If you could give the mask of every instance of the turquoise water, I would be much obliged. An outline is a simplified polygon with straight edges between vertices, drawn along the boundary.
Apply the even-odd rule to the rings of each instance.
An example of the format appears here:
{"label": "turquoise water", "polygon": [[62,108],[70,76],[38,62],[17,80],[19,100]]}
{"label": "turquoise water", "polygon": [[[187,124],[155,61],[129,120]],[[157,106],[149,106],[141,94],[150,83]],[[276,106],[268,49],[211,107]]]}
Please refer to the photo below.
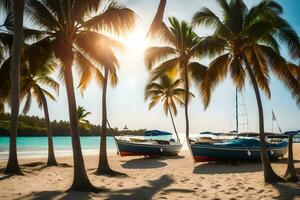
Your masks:
{"label": "turquoise water", "polygon": [[[18,137],[17,139],[18,157],[42,157],[47,156],[47,137]],[[71,155],[72,153],[71,137],[53,137],[54,148],[57,156]],[[96,136],[90,136],[88,137],[80,137],[82,150],[84,154],[96,154],[99,152],[100,144],[100,137]],[[4,160],[8,158],[9,141],[9,137],[0,137],[0,160]],[[114,138],[109,136],[107,139],[107,148],[109,152],[116,152],[116,146]],[[159,136],[157,137],[152,137],[152,139],[169,139],[173,136]]]}
{"label": "turquoise water", "polygon": [[[47,137],[18,137],[17,139],[18,157],[43,157],[47,156]],[[53,138],[55,153],[57,156],[61,156],[72,155],[71,137],[55,137]],[[99,152],[100,144],[100,137],[94,136],[88,137],[80,137],[81,142],[82,150],[84,154],[96,154]],[[9,137],[0,137],[0,160],[6,160],[8,157],[9,141]],[[116,153],[116,146],[115,141],[113,137],[107,137],[107,147],[109,152]],[[148,137],[146,138],[159,139],[165,139],[169,140],[173,136],[157,136],[155,137]],[[180,133],[180,138],[184,145],[182,149],[187,149],[186,143],[184,139],[184,135]],[[296,137],[298,138],[294,138],[294,142],[300,142],[300,137]],[[193,135],[198,135],[197,133]]]}

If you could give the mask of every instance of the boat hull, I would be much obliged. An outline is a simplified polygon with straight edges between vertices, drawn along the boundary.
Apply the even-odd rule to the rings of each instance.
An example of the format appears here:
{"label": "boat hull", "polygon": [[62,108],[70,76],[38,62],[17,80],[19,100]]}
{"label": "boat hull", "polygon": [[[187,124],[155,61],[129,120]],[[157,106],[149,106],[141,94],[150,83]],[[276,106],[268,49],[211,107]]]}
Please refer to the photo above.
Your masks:
{"label": "boat hull", "polygon": [[120,141],[116,140],[117,145],[120,156],[143,156],[141,155],[148,156],[177,156],[180,151],[182,147],[182,144],[159,145],[149,144],[145,144],[137,143],[126,141]]}
{"label": "boat hull", "polygon": [[[259,147],[254,147],[250,148],[246,147],[227,147],[210,144],[191,144],[191,149],[193,157],[195,162],[221,161],[228,160],[232,161],[243,160],[260,160],[260,152]],[[272,147],[267,147],[267,151],[270,157],[270,159],[276,159],[283,156],[287,151],[287,144],[288,143],[284,142],[283,143]]]}

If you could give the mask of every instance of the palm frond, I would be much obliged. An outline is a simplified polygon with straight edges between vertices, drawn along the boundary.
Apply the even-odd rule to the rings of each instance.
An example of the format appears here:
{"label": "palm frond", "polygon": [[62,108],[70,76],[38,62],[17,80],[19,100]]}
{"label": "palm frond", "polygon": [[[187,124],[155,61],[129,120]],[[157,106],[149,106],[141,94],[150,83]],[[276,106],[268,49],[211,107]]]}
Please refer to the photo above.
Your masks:
{"label": "palm frond", "polygon": [[267,66],[267,62],[259,49],[260,48],[253,48],[249,49],[248,55],[247,55],[249,63],[251,64],[254,75],[258,85],[263,92],[264,90],[264,92],[268,98],[271,98],[271,92],[269,86],[269,70]]}
{"label": "palm frond", "polygon": [[230,38],[230,37],[232,34],[231,30],[222,23],[218,16],[213,13],[209,8],[204,7],[199,11],[194,14],[192,21],[192,26],[203,26],[207,27],[212,28],[215,30],[215,33],[220,33],[218,34],[223,36],[222,37],[226,38]]}
{"label": "palm frond", "polygon": [[223,53],[224,53],[228,44],[227,41],[221,38],[213,36],[210,36],[203,38],[199,43],[197,47],[197,48],[199,52],[202,56],[207,56],[211,58],[212,58]]}
{"label": "palm frond", "polygon": [[94,75],[95,72],[96,74],[97,67],[92,63],[91,63],[89,59],[84,56],[81,52],[77,51],[76,53],[75,51],[75,61],[77,65],[76,65],[78,70],[80,79],[78,87],[80,89],[81,93],[84,91],[92,79]]}
{"label": "palm frond", "polygon": [[43,84],[47,86],[48,87],[49,87],[55,91],[58,96],[59,94],[59,83],[51,77],[46,75],[39,77],[37,79],[38,82]]}
{"label": "palm frond", "polygon": [[246,75],[246,73],[239,58],[235,57],[234,57],[231,62],[229,67],[230,69],[231,76],[238,90],[242,90],[244,86]]}
{"label": "palm frond", "polygon": [[203,103],[205,108],[207,108],[210,102],[211,98],[211,94],[214,89],[220,81],[224,80],[226,76],[228,71],[228,67],[231,60],[231,56],[228,52],[227,54],[222,55],[213,60],[209,65],[209,67],[206,74],[204,78],[200,83],[199,81],[199,89],[202,96]]}
{"label": "palm frond", "polygon": [[160,77],[167,74],[168,72],[172,71],[177,68],[179,67],[180,58],[172,58],[174,59],[170,59],[162,63],[153,70],[151,74],[152,77],[151,78],[152,81],[158,78],[159,77]]}
{"label": "palm frond", "polygon": [[128,31],[132,30],[135,25],[136,16],[134,12],[131,10],[127,8],[117,5],[117,3],[116,2],[112,2],[105,10],[104,12],[84,22],[82,25],[83,28],[89,30],[103,31],[112,33],[120,35],[124,35],[129,32]]}
{"label": "palm frond", "polygon": [[32,101],[32,97],[31,92],[28,92],[26,96],[26,100],[22,111],[23,114],[27,114],[30,109]]}
{"label": "palm frond", "polygon": [[199,64],[201,63],[194,62],[192,62],[188,64],[188,71],[189,71],[193,81],[197,84],[198,84],[205,79],[208,69],[206,66]]}
{"label": "palm frond", "polygon": [[259,46],[260,50],[265,57],[272,72],[276,75],[278,79],[282,81],[287,88],[291,91],[292,95],[296,100],[297,104],[300,105],[300,85],[296,78],[293,75],[289,69],[284,58],[279,55],[271,48],[266,46],[260,45]]}
{"label": "palm frond", "polygon": [[300,85],[300,66],[298,66],[295,64],[288,62],[287,65],[288,68],[295,78],[298,80],[298,81]]}
{"label": "palm frond", "polygon": [[44,28],[52,30],[55,30],[61,26],[57,19],[50,11],[47,7],[47,6],[42,3],[41,1],[37,0],[26,0],[26,2],[24,12],[29,16],[30,20],[33,25],[42,29]]}
{"label": "palm frond", "polygon": [[153,66],[154,65],[158,62],[162,60],[163,59],[167,59],[168,57],[176,55],[176,49],[175,49],[171,47],[166,46],[164,47],[151,47],[146,50],[145,57],[145,63],[148,70],[151,70]]}

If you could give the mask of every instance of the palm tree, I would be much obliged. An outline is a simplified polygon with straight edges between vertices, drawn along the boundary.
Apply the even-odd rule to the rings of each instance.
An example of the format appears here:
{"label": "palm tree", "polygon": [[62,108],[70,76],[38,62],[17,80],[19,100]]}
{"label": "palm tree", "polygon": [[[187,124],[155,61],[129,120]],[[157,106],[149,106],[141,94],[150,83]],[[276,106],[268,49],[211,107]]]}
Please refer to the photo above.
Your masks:
{"label": "palm tree", "polygon": [[[11,105],[11,124],[10,137],[9,158],[6,169],[6,173],[22,174],[18,163],[17,154],[16,138],[17,134],[17,126],[19,111],[19,102],[20,72],[20,62],[21,50],[23,43],[23,39],[38,39],[40,34],[36,31],[23,27],[23,22],[24,0],[19,1],[3,0],[0,3],[0,10],[6,12],[6,16],[4,22],[0,27],[0,63],[5,59],[4,55],[8,55],[13,58],[4,61],[5,65],[9,67],[1,68],[0,71],[1,84],[0,89],[0,110],[4,112],[4,104],[9,101]],[[10,77],[7,75],[10,74]],[[11,63],[12,67],[10,67]]]}
{"label": "palm tree", "polygon": [[[10,73],[11,79],[11,121],[10,134],[9,157],[8,162],[6,168],[5,173],[22,174],[18,161],[17,156],[17,147],[16,142],[18,122],[19,108],[20,84],[20,67],[21,53],[21,49],[23,42],[23,20],[24,4],[25,4],[24,0],[12,0],[12,8],[14,20],[13,26],[14,32],[12,50],[11,69]],[[5,3],[7,8],[9,4],[7,0],[4,0],[4,5]]]}
{"label": "palm tree", "polygon": [[203,8],[193,16],[193,26],[203,25],[214,30],[213,35],[205,38],[198,47],[202,53],[211,57],[216,57],[211,63],[205,79],[199,85],[201,91],[203,95],[205,107],[207,107],[210,100],[212,91],[219,82],[224,79],[229,71],[234,82],[238,89],[242,90],[247,74],[252,84],[256,97],[259,116],[260,148],[265,182],[281,181],[282,179],[276,175],[272,168],[266,149],[264,126],[263,111],[259,87],[269,98],[271,95],[269,85],[269,78],[270,70],[290,89],[298,104],[300,103],[300,86],[296,79],[293,77],[288,69],[284,59],[280,56],[278,40],[287,44],[290,53],[293,58],[299,59],[300,51],[299,39],[296,33],[284,19],[280,17],[282,10],[281,6],[276,2],[269,0],[263,1],[249,10],[242,0],[231,0],[229,4],[226,0],[217,0],[218,4],[222,11],[223,21],[208,8]]}
{"label": "palm tree", "polygon": [[300,179],[297,176],[297,175],[294,164],[293,153],[293,136],[299,134],[299,131],[291,131],[283,133],[288,136],[288,151],[287,168],[284,176],[286,180],[293,182],[296,182]]}
{"label": "palm tree", "polygon": [[[287,132],[284,134],[288,135],[288,153],[287,168],[284,177],[289,181],[298,181],[299,179],[297,176],[294,164],[293,153],[293,136],[300,133],[300,131],[295,131],[291,132]],[[300,67],[292,63],[288,62],[287,64],[290,71],[293,75],[298,81],[300,84]]]}
{"label": "palm tree", "polygon": [[89,112],[87,111],[86,110],[84,107],[81,106],[78,106],[77,110],[77,114],[79,123],[79,127],[80,126],[86,129],[89,129],[89,121],[85,118],[92,113]]}
{"label": "palm tree", "polygon": [[117,84],[118,80],[116,73],[116,69],[119,65],[118,61],[115,57],[115,60],[110,67],[105,67],[104,72],[103,86],[102,93],[102,115],[101,136],[100,147],[99,160],[98,167],[96,171],[96,174],[103,175],[103,174],[116,175],[125,175],[122,173],[118,172],[111,169],[108,162],[107,155],[106,139],[107,135],[107,121],[108,123],[107,116],[107,109],[106,98],[108,82],[109,76],[111,80],[111,83],[113,86]]}
{"label": "palm tree", "polygon": [[[107,117],[107,106],[106,101],[108,81],[110,78],[111,85],[116,86],[118,82],[118,78],[116,72],[119,66],[119,62],[114,53],[114,49],[123,51],[124,47],[122,43],[115,41],[115,47],[106,51],[110,54],[110,57],[105,65],[101,65],[100,68],[104,68],[104,76],[101,70],[94,67],[88,79],[82,80],[79,86],[82,93],[90,82],[92,76],[94,77],[98,83],[102,88],[102,116],[101,131],[100,138],[101,136],[100,145],[99,160],[98,167],[95,174],[100,175],[126,175],[122,173],[112,170],[109,165],[107,155],[107,124],[110,127]],[[105,48],[110,48],[108,44]],[[89,44],[92,45],[94,44]]]}
{"label": "palm tree", "polygon": [[[158,82],[156,81],[151,82],[146,86],[145,93],[145,101],[150,100],[149,106],[149,110],[153,108],[158,102],[162,102],[163,104],[163,109],[166,115],[166,116],[170,115],[175,134],[176,134],[177,140],[180,144],[180,141],[176,127],[174,121],[172,112],[176,117],[177,113],[177,109],[176,104],[183,105],[184,105],[184,101],[185,91],[183,88],[181,88],[182,81],[179,79],[174,80],[174,78],[169,75],[162,75],[164,76],[160,77]],[[195,96],[191,93],[190,94],[191,96]]]}
{"label": "palm tree", "polygon": [[[103,1],[99,0],[88,0],[84,1],[80,0],[65,1],[55,0],[27,0],[25,10],[34,25],[41,29],[45,36],[41,41],[50,39],[56,58],[61,62],[61,76],[65,81],[67,93],[71,131],[74,162],[74,176],[72,185],[70,189],[78,191],[90,191],[96,189],[89,181],[85,168],[81,147],[78,128],[78,121],[76,101],[74,91],[72,67],[75,60],[81,77],[80,84],[83,85],[89,80],[94,69],[97,69],[96,65],[109,67],[113,60],[110,48],[118,44],[115,40],[104,34],[110,32],[117,34],[122,35],[131,29],[134,24],[135,15],[133,11],[118,5],[114,2],[105,7],[104,11],[99,11]],[[103,31],[101,33],[96,31]]]}
{"label": "palm tree", "polygon": [[39,46],[39,42],[33,44],[25,49],[27,56],[27,62],[22,61],[23,64],[28,63],[28,66],[22,66],[21,71],[21,86],[20,90],[21,94],[21,99],[26,99],[25,104],[23,110],[24,115],[29,111],[31,104],[32,98],[35,98],[38,103],[38,106],[44,110],[45,124],[47,129],[48,143],[48,155],[47,166],[53,166],[58,164],[55,158],[53,143],[52,132],[50,121],[47,101],[47,97],[55,101],[55,97],[42,86],[43,85],[53,89],[58,93],[59,85],[50,75],[53,71],[53,67],[55,64],[53,61],[53,56],[48,52],[52,50],[48,46],[44,47]]}
{"label": "palm tree", "polygon": [[180,75],[180,79],[183,80],[184,84],[185,95],[184,100],[185,111],[186,131],[186,138],[188,142],[189,136],[189,125],[188,110],[190,79],[190,75],[196,83],[202,80],[206,73],[206,67],[197,62],[193,62],[190,60],[194,59],[199,58],[200,54],[198,50],[198,46],[200,39],[197,35],[188,24],[184,21],[180,23],[176,18],[169,18],[171,26],[169,28],[162,23],[160,27],[153,34],[160,39],[165,42],[166,46],[158,47],[151,47],[147,49],[145,56],[145,64],[150,71],[153,67],[153,66],[159,63],[154,70],[152,80],[154,80],[159,77],[171,71],[176,70]]}

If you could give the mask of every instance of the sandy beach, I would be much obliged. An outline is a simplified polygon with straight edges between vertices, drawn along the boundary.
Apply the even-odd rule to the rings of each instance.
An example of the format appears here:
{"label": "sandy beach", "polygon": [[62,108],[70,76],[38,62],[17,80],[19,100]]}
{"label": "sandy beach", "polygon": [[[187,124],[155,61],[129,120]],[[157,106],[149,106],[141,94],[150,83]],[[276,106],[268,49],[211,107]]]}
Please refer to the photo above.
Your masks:
{"label": "sandy beach", "polygon": [[[72,181],[72,157],[59,157],[58,160],[62,166],[45,168],[43,163],[46,159],[24,159],[20,160],[25,176],[14,176],[10,177],[3,174],[4,161],[0,162],[1,173],[0,174],[0,199],[118,199],[122,200],[127,199],[300,199],[300,183],[283,183],[271,185],[267,185],[263,183],[263,177],[260,163],[242,163],[233,165],[218,163],[206,163],[194,164],[188,151],[182,151],[179,157],[149,159],[142,157],[130,157],[122,158],[115,154],[109,155],[110,164],[113,169],[126,173],[128,177],[117,177],[97,176],[93,174],[97,165],[98,159],[97,155],[85,157],[86,165],[89,176],[92,182],[97,186],[105,188],[106,192],[96,193],[86,193],[66,192]],[[281,175],[285,172],[286,164],[286,159],[274,162],[273,166],[277,173]],[[300,144],[295,144],[294,148],[296,168],[300,170]]]}

